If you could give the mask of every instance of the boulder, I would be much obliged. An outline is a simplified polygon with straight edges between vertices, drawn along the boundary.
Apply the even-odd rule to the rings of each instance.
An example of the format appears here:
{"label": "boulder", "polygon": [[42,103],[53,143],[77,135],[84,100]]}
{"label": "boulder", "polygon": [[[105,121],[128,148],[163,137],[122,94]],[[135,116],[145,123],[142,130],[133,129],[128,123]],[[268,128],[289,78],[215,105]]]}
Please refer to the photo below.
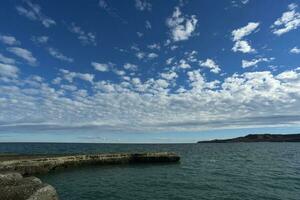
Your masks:
{"label": "boulder", "polygon": [[1,173],[0,174],[0,199],[3,200],[58,200],[58,196],[55,189],[51,186],[42,182],[41,180],[35,177],[26,177],[24,178],[20,173],[12,172],[3,172]]}

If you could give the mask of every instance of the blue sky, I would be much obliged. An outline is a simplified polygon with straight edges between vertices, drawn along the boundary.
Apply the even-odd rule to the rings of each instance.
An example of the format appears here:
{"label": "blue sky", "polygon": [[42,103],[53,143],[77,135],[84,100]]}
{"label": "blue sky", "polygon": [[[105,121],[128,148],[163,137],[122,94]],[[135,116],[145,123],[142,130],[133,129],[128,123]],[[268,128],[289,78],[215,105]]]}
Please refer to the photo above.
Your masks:
{"label": "blue sky", "polygon": [[266,1],[252,0],[163,1],[155,0],[129,0],[49,1],[19,1],[12,0],[0,2],[0,141],[112,142],[193,142],[201,139],[224,138],[253,133],[292,133],[299,132],[300,114],[300,3],[294,0]]}

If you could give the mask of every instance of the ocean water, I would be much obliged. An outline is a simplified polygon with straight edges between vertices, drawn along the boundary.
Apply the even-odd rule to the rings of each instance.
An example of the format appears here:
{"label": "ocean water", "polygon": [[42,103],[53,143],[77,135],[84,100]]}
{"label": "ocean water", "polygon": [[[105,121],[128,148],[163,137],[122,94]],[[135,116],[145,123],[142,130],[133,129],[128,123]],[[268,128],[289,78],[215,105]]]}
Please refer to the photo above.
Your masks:
{"label": "ocean water", "polygon": [[62,170],[39,176],[44,181],[54,186],[57,190],[61,200],[170,200],[217,200],[221,199],[234,200],[300,200],[300,143],[248,143],[226,144],[112,144],[0,144],[0,153],[69,153],[139,152],[150,151],[172,151],[181,155],[181,162],[177,164],[148,164],[101,166],[92,166]]}

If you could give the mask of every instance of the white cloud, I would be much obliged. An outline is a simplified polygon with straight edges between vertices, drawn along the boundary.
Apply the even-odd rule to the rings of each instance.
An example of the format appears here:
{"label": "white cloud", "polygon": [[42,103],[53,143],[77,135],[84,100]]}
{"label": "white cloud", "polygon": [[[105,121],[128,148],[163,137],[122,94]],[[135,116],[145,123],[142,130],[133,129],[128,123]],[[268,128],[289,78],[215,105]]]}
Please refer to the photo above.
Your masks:
{"label": "white cloud", "polygon": [[112,68],[113,68],[114,64],[109,62],[110,63],[102,63],[92,62],[91,64],[94,68],[95,70],[103,72],[107,72],[108,71]]}
{"label": "white cloud", "polygon": [[37,44],[46,44],[48,42],[49,38],[48,36],[33,36],[32,39],[33,42]]}
{"label": "white cloud", "polygon": [[149,12],[152,8],[152,5],[148,2],[146,1],[148,0],[135,0],[135,6],[137,10],[142,11],[148,10]]}
{"label": "white cloud", "polygon": [[243,41],[239,41],[235,42],[235,43],[232,49],[234,52],[238,52],[247,53],[255,52],[255,49],[252,48],[247,41],[241,40]]}
{"label": "white cloud", "polygon": [[64,84],[60,85],[61,88],[65,90],[72,91],[76,91],[77,89],[78,88],[74,85],[67,85]]}
{"label": "white cloud", "polygon": [[114,18],[118,19],[119,20],[124,24],[127,24],[128,22],[120,16],[117,14],[116,9],[110,6],[109,5],[107,1],[103,0],[99,0],[99,3],[98,4],[100,8],[104,10],[107,14]]}
{"label": "white cloud", "polygon": [[290,51],[290,53],[299,54],[300,54],[300,48],[296,47],[293,47]]}
{"label": "white cloud", "polygon": [[189,63],[188,64],[186,60],[182,59],[179,61],[179,62],[178,66],[183,69],[191,68],[190,64]]}
{"label": "white cloud", "polygon": [[167,17],[166,23],[170,30],[173,41],[181,41],[189,39],[192,35],[196,28],[196,26],[198,21],[195,15],[193,15],[189,17],[182,16],[182,14],[179,8],[180,7],[175,7],[175,9],[172,15],[172,17],[168,18]]}
{"label": "white cloud", "polygon": [[215,61],[211,59],[207,58],[209,59],[206,59],[206,61],[200,61],[199,64],[200,66],[209,68],[211,72],[216,73],[216,74],[220,72],[221,70],[219,66],[220,65],[217,65]]}
{"label": "white cloud", "polygon": [[0,41],[4,43],[4,44],[11,45],[19,45],[20,43],[14,36],[6,35],[1,35],[0,33]]}
{"label": "white cloud", "polygon": [[280,79],[281,80],[294,80],[300,78],[298,73],[295,71],[285,71],[281,73],[276,76],[276,78]]}
{"label": "white cloud", "polygon": [[257,22],[250,22],[245,26],[243,27],[232,31],[233,41],[237,41],[241,40],[246,36],[250,35],[253,32],[258,29],[259,23]]}
{"label": "white cloud", "polygon": [[123,67],[125,67],[123,68],[127,70],[136,71],[138,68],[138,66],[134,64],[129,63],[125,63]]}
{"label": "white cloud", "polygon": [[93,83],[93,78],[94,80],[95,75],[87,73],[72,72],[68,70],[64,69],[62,69],[58,70],[62,73],[64,79],[70,82],[73,82],[73,79],[76,78],[92,83]]}
{"label": "white cloud", "polygon": [[290,4],[288,7],[289,10],[283,13],[281,17],[276,20],[271,27],[273,33],[279,36],[293,30],[297,29],[300,25],[300,13],[296,11],[297,5],[295,4]]}
{"label": "white cloud", "polygon": [[120,76],[123,76],[127,73],[123,70],[113,69],[113,72],[116,74]]}
{"label": "white cloud", "polygon": [[[57,86],[51,87],[44,79],[29,78],[21,79],[19,83],[26,84],[26,87],[9,82],[0,85],[0,93],[6,95],[0,98],[0,111],[1,130],[18,130],[27,131],[60,129],[69,130],[94,131],[98,134],[116,132],[144,132],[148,133],[168,131],[181,132],[206,130],[213,129],[288,126],[299,126],[300,122],[299,110],[300,104],[300,76],[299,71],[295,70],[282,71],[279,75],[274,75],[268,71],[234,74],[221,81],[213,81],[209,82],[201,74],[199,69],[187,72],[188,85],[178,85],[174,87],[168,80],[161,77],[157,79],[151,78],[144,81],[137,77],[117,84],[106,81],[93,82],[91,91],[84,90],[82,85],[75,82],[71,84],[62,84],[67,86],[62,86],[66,92]],[[79,73],[61,70],[61,74],[64,80],[72,82],[74,78],[91,77],[92,75],[83,76]]]}
{"label": "white cloud", "polygon": [[69,30],[73,33],[77,35],[77,37],[83,45],[92,45],[96,46],[97,44],[96,40],[96,36],[95,34],[91,32],[87,32],[83,30],[80,26],[78,26],[74,23],[73,22],[69,28]]}
{"label": "white cloud", "polygon": [[246,4],[250,2],[250,0],[241,0],[242,4]]}
{"label": "white cloud", "polygon": [[232,39],[235,43],[232,49],[234,52],[238,52],[247,53],[255,52],[255,48],[254,50],[250,45],[248,41],[245,40],[241,40],[245,37],[249,35],[255,31],[258,30],[259,23],[257,22],[249,22],[247,25],[241,28],[233,30],[232,33]]}
{"label": "white cloud", "polygon": [[169,72],[161,73],[160,76],[165,79],[168,80],[172,80],[177,78],[178,76],[176,72],[172,71]]}
{"label": "white cloud", "polygon": [[170,57],[172,58],[168,58],[166,61],[166,64],[169,65],[171,65],[174,59],[174,57]]}
{"label": "white cloud", "polygon": [[138,59],[143,59],[145,57],[145,53],[143,52],[138,52],[135,54]]}
{"label": "white cloud", "polygon": [[140,32],[137,32],[138,37],[142,37],[144,34]]}
{"label": "white cloud", "polygon": [[10,58],[7,57],[0,53],[0,62],[7,64],[15,64],[16,62],[14,59]]}
{"label": "white cloud", "polygon": [[146,20],[145,25],[146,29],[151,29],[152,27],[151,23],[149,22],[151,21]]}
{"label": "white cloud", "polygon": [[55,49],[51,47],[49,47],[48,50],[49,54],[55,58],[59,59],[59,60],[68,62],[72,62],[75,60],[72,58],[68,57],[64,55],[56,49]]}
{"label": "white cloud", "polygon": [[7,48],[8,51],[25,60],[31,65],[35,65],[37,64],[37,60],[32,54],[29,50],[23,48],[15,47],[11,47]]}
{"label": "white cloud", "polygon": [[152,50],[157,49],[155,50],[160,50],[161,47],[160,44],[156,43],[149,45],[147,45],[148,48]]}
{"label": "white cloud", "polygon": [[169,85],[169,84],[166,80],[162,79],[158,79],[157,81],[156,79],[156,83],[159,87],[163,88],[167,88]]}
{"label": "white cloud", "polygon": [[258,59],[253,59],[249,61],[245,60],[242,60],[242,68],[246,68],[254,66],[257,66],[258,63],[263,62],[269,62],[275,59],[273,58],[256,58]]}
{"label": "white cloud", "polygon": [[18,77],[19,69],[15,66],[13,65],[0,63],[0,76],[12,78],[16,78]]}
{"label": "white cloud", "polygon": [[150,53],[147,55],[149,59],[153,59],[158,57],[158,54],[154,53]]}
{"label": "white cloud", "polygon": [[22,6],[18,6],[16,7],[17,11],[20,15],[24,16],[33,21],[39,21],[47,28],[49,28],[51,26],[56,24],[56,22],[52,19],[48,17],[41,12],[41,8],[38,4],[34,4],[29,0],[25,1],[26,7]]}

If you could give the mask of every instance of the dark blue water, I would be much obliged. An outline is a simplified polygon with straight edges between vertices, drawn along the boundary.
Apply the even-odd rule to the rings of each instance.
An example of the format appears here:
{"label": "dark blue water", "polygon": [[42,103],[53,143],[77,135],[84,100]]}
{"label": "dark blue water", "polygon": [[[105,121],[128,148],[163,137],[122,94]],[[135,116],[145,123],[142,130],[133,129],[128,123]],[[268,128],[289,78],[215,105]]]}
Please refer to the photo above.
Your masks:
{"label": "dark blue water", "polygon": [[131,200],[135,199],[144,200],[163,200],[168,199],[177,200],[208,200],[217,199],[240,200],[300,200],[300,143],[279,143],[201,144],[144,145],[108,144],[0,144],[0,153],[7,153],[78,153],[125,152],[158,151],[172,151],[181,155],[182,159],[180,164],[149,164],[90,167],[85,167],[54,172],[39,177],[44,181],[53,185],[57,190],[62,200],[82,200],[86,199],[93,200]]}

